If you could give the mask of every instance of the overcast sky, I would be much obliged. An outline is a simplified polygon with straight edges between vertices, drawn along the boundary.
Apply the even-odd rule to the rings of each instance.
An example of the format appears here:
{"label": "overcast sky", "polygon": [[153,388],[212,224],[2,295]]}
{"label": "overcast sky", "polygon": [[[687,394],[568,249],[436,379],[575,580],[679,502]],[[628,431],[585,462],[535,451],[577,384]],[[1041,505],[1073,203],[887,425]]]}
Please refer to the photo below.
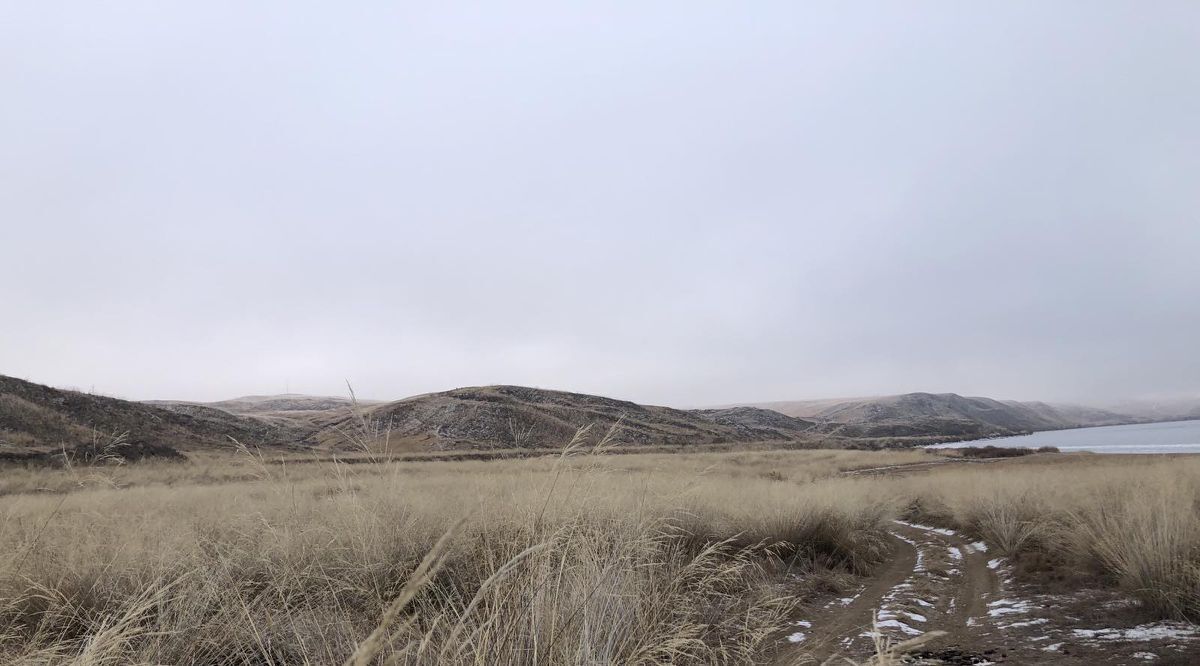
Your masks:
{"label": "overcast sky", "polygon": [[1007,398],[1087,401],[1200,392],[1200,2],[797,3],[793,2],[413,3],[206,2],[9,3],[0,26],[0,373],[132,398],[212,399],[283,391],[344,394],[344,378],[363,396],[390,398],[475,384],[522,383],[681,406],[928,390]]}

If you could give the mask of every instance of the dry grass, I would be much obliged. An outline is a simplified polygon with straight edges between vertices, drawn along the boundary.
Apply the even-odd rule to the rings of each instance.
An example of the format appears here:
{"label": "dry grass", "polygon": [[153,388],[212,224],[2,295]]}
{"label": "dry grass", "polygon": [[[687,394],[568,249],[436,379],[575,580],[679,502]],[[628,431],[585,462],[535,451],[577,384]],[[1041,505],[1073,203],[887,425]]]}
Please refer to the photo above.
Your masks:
{"label": "dry grass", "polygon": [[[769,652],[794,600],[780,585],[782,572],[816,572],[828,567],[862,571],[881,556],[892,507],[861,492],[844,499],[816,480],[856,466],[878,466],[881,456],[854,452],[782,452],[693,456],[584,456],[489,462],[273,465],[252,455],[207,465],[151,465],[96,469],[103,482],[72,476],[69,470],[13,470],[0,505],[0,661],[7,663],[157,663],[254,664],[349,663],[750,663]],[[903,462],[921,453],[883,457]]]}
{"label": "dry grass", "polygon": [[1073,464],[1003,463],[983,467],[939,468],[905,477],[839,477],[842,471],[929,460],[927,454],[812,451],[654,455],[586,455],[499,461],[276,464],[252,454],[201,459],[192,463],[91,468],[86,478],[71,470],[7,469],[0,485],[0,663],[369,664],[758,663],[773,656],[797,589],[781,575],[820,576],[830,569],[863,573],[884,556],[889,521],[905,511],[976,534],[1012,555],[1035,553],[1097,572],[1141,598],[1157,614],[1194,617],[1198,607],[1200,459],[1156,462],[1075,457]]}
{"label": "dry grass", "polygon": [[[555,466],[556,455],[515,461],[492,460],[428,461],[415,457],[378,464],[358,464],[376,462],[381,455],[345,454],[339,457],[348,464],[334,467],[332,459],[288,454],[269,453],[254,448],[241,451],[235,442],[230,442],[226,452],[189,452],[189,464],[145,462],[137,465],[93,467],[87,473],[115,488],[205,486],[253,481],[269,476],[278,480],[298,481],[328,477],[330,469],[339,468],[359,479],[398,474],[429,474],[469,479],[493,474],[510,475],[514,469],[537,473]],[[614,471],[633,473],[654,472],[670,468],[681,477],[695,478],[716,473],[725,478],[749,480],[779,480],[800,483],[832,476],[844,471],[927,461],[937,458],[919,451],[872,452],[844,450],[803,450],[705,453],[647,453],[606,456],[603,466]],[[0,496],[42,493],[74,492],[80,488],[80,478],[42,465],[5,467],[0,475]]]}

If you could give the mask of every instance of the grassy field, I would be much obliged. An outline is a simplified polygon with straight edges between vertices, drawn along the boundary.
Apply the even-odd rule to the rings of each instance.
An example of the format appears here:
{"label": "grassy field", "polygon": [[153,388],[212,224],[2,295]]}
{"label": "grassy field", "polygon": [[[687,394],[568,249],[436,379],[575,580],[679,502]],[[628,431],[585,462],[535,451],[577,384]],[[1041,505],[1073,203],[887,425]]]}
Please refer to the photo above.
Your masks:
{"label": "grassy field", "polygon": [[868,572],[888,555],[890,521],[903,515],[955,527],[993,542],[1032,573],[1049,568],[1080,571],[1142,599],[1149,615],[1184,617],[1200,612],[1200,459],[1142,460],[1048,455],[987,465],[947,465],[908,475],[842,476],[841,472],[934,460],[922,452],[791,451],[688,454],[596,455],[577,450],[568,456],[496,461],[272,464],[253,455],[211,457],[184,464],[151,464],[63,469],[6,469],[0,477],[0,663],[393,664],[759,663],[772,658],[793,605]]}

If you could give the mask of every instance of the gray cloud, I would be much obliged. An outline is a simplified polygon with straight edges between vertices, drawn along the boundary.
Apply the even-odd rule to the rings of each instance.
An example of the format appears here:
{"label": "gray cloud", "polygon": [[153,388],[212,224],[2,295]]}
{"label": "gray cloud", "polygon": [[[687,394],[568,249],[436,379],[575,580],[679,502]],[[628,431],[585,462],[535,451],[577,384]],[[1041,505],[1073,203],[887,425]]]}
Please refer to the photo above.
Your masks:
{"label": "gray cloud", "polygon": [[433,4],[145,3],[12,8],[0,29],[0,264],[0,372],[132,397],[220,398],[249,392],[339,392],[346,376],[363,395],[391,397],[470,384],[506,382],[589,391],[657,403],[690,404],[931,390],[1021,398],[1092,400],[1200,391],[1200,187],[1200,7],[1193,3],[1063,3],[883,5],[548,3],[456,8]]}

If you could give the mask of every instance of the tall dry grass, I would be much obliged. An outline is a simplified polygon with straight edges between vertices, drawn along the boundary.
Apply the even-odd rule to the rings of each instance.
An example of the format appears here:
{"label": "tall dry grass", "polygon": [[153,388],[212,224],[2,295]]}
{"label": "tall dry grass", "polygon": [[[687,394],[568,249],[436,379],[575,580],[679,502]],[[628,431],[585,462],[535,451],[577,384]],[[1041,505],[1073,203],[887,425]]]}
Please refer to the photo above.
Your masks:
{"label": "tall dry grass", "polygon": [[794,598],[781,583],[784,573],[816,575],[828,567],[862,571],[885,554],[883,534],[894,507],[861,491],[845,497],[819,482],[843,468],[878,464],[878,456],[787,451],[759,456],[580,456],[493,462],[274,465],[253,455],[226,464],[238,472],[206,473],[198,484],[179,477],[188,466],[123,466],[102,484],[82,484],[62,470],[28,470],[13,484],[51,488],[49,492],[11,492],[0,499],[0,662],[19,664],[73,663],[310,664],[373,663],[418,664],[738,663],[759,662],[774,649]]}
{"label": "tall dry grass", "polygon": [[834,570],[865,573],[887,554],[889,520],[904,513],[964,530],[1012,556],[1044,558],[1126,589],[1159,616],[1196,617],[1200,607],[1197,568],[1200,558],[1200,460],[1064,457],[963,468],[941,467],[903,477],[840,477],[842,471],[929,460],[925,454],[807,451],[657,455],[585,455],[497,461],[280,464],[249,450],[242,457],[201,457],[187,465],[130,465],[90,470],[9,469],[0,480],[0,663],[29,664],[385,664],[759,663],[771,657],[800,583]]}

